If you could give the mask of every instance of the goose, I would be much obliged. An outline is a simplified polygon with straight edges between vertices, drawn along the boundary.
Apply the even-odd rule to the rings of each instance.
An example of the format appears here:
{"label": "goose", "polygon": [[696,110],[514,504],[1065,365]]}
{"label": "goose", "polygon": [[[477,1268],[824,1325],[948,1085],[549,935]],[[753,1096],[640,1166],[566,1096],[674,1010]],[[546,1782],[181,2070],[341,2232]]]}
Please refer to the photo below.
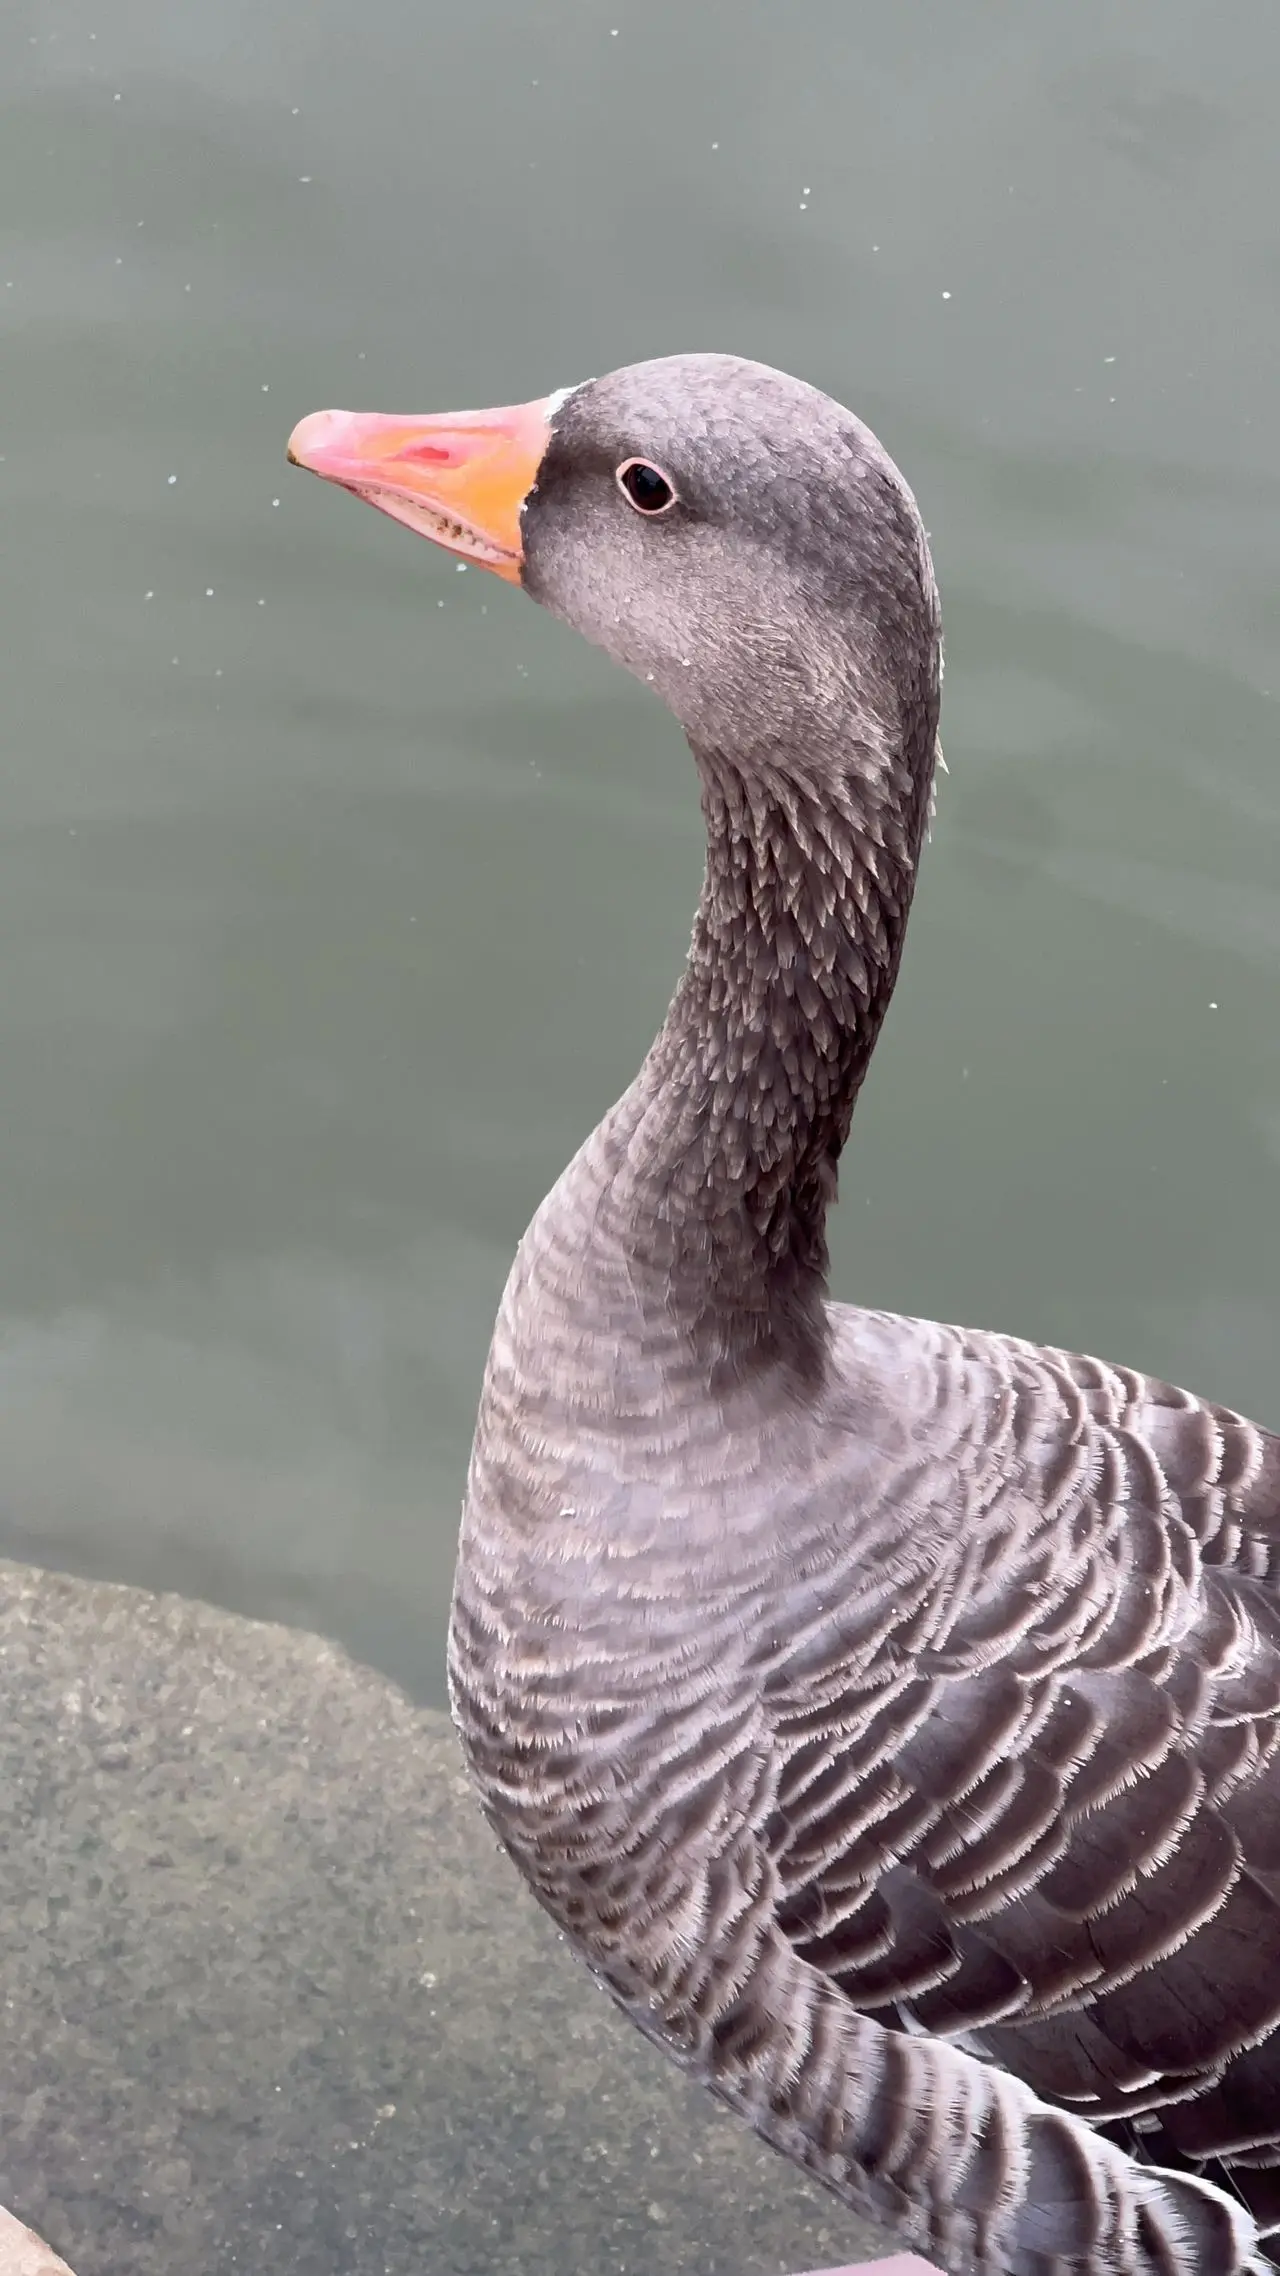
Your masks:
{"label": "goose", "polygon": [[651,686],[675,715],[695,760],[708,848],[686,967],[642,1069],[560,1176],[520,1243],[495,1323],[466,1488],[449,1647],[451,1709],[489,1822],[537,1898],[633,2023],[802,2169],[954,2276],[1265,2276],[1280,2251],[1280,1440],[1232,1412],[1129,1369],[1020,1340],[833,1302],[825,1227],[852,1113],[894,985],[930,806],[940,713],[940,610],[927,538],[909,485],[866,425],[815,387],[746,359],[692,353],[639,363],[520,407],[429,417],[317,412],[295,429],[290,458],[527,593]]}

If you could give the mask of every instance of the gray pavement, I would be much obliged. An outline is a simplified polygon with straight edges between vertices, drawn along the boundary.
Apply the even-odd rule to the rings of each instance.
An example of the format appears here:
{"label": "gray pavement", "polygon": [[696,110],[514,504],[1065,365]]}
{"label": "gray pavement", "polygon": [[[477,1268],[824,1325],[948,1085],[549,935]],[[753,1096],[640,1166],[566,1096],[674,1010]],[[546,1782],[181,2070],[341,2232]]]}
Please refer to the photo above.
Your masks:
{"label": "gray pavement", "polygon": [[321,1641],[188,1603],[0,1564],[0,2201],[47,2239],[80,2276],[560,2276],[765,2276],[873,2255],[885,2242],[766,2151],[629,2029],[582,1971],[496,1849],[467,1790],[447,1723]]}

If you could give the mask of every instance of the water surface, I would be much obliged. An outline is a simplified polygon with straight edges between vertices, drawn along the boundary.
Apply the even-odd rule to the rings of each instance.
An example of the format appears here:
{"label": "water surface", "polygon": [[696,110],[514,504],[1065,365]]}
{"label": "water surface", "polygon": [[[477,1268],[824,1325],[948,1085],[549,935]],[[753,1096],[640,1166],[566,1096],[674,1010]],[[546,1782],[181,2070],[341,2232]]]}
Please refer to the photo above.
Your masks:
{"label": "water surface", "polygon": [[402,410],[515,400],[653,352],[716,346],[788,365],[855,405],[901,460],[933,531],[948,630],[945,781],[899,998],[847,1161],[835,1256],[841,1293],[1093,1349],[1161,1371],[1280,1423],[1280,461],[1274,403],[1280,358],[1280,19],[1271,1],[1136,0],[1029,9],[1007,0],[538,0],[187,0],[10,0],[0,25],[0,600],[5,624],[0,787],[0,1547],[72,1570],[184,1590],[322,1629],[437,1699],[456,1513],[491,1316],[514,1243],[546,1185],[640,1060],[680,964],[700,867],[697,798],[677,731],[645,693],[523,600],[284,467],[283,440],[301,412],[332,402]]}

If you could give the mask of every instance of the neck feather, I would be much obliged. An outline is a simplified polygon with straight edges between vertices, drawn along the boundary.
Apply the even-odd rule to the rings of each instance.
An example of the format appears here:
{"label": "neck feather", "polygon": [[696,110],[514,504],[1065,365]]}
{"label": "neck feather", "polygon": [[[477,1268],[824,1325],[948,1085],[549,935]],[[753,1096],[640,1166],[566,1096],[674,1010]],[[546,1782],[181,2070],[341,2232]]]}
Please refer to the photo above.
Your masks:
{"label": "neck feather", "polygon": [[692,1322],[712,1323],[721,1342],[774,1343],[790,1328],[810,1339],[820,1335],[827,1273],[826,1215],[835,1195],[838,1158],[896,977],[929,803],[937,718],[936,695],[892,746],[863,738],[843,745],[841,766],[751,762],[750,775],[719,753],[698,751],[708,843],[706,872],[687,966],[666,1021],[620,1113],[627,1139],[615,1193],[627,1208],[635,1263],[657,1273],[666,1308]]}

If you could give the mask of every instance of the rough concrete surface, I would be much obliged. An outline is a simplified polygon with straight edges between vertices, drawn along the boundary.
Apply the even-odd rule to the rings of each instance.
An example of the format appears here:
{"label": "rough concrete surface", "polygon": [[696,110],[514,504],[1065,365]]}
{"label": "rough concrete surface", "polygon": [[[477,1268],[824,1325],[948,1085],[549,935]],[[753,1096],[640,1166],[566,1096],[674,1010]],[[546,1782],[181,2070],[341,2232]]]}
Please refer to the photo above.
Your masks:
{"label": "rough concrete surface", "polygon": [[270,2268],[273,2276],[767,2276],[884,2251],[886,2243],[758,2144],[619,2019],[535,1907],[479,1820],[446,1723],[321,1641],[191,1604],[0,1564],[0,2200],[62,2253],[77,2276],[206,2276]]}

